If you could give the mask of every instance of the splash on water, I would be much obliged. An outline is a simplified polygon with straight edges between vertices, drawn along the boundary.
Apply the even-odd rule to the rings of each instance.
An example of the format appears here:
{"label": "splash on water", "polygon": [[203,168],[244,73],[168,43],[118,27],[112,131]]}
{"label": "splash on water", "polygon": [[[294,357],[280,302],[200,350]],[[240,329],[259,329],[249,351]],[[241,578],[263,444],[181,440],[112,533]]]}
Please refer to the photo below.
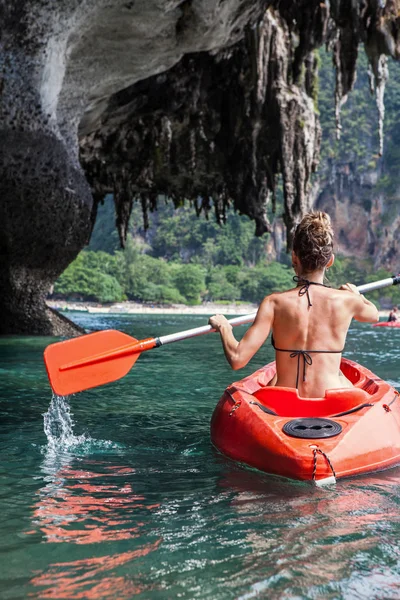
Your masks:
{"label": "splash on water", "polygon": [[67,397],[59,396],[54,393],[48,410],[44,415],[44,430],[47,440],[46,454],[56,454],[60,452],[68,452],[73,451],[73,453],[104,452],[123,449],[124,445],[107,440],[96,440],[85,434],[77,435],[74,434],[74,423],[69,402]]}
{"label": "splash on water", "polygon": [[73,430],[74,424],[69,403],[67,397],[60,396],[53,394],[51,402],[48,410],[44,415],[44,431],[46,435],[48,443],[48,450],[67,450],[88,441],[86,435],[75,436]]}

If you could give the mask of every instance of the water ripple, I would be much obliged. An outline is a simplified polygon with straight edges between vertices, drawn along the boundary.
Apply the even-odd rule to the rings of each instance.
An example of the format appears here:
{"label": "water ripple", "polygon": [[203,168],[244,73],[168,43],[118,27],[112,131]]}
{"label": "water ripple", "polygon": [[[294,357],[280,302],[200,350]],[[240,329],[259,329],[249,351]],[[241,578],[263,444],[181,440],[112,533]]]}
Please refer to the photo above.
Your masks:
{"label": "water ripple", "polygon": [[[41,356],[48,339],[10,338],[8,345],[0,340],[2,400],[0,404],[0,447],[3,458],[0,468],[0,551],[7,559],[7,569],[0,570],[0,598],[47,598],[62,599],[121,598],[222,600],[260,598],[294,600],[390,599],[400,598],[400,468],[337,483],[336,487],[321,489],[263,474],[228,461],[211,447],[208,422],[221,392],[234,378],[223,357],[218,336],[207,336],[143,354],[130,374],[118,382],[65,399],[51,398]],[[346,354],[399,387],[400,337],[358,323],[349,332]],[[79,315],[79,319],[91,330],[103,326],[121,329],[140,338],[153,334],[162,335],[201,324],[204,318],[100,316]],[[267,345],[239,376],[250,374],[273,356]]]}

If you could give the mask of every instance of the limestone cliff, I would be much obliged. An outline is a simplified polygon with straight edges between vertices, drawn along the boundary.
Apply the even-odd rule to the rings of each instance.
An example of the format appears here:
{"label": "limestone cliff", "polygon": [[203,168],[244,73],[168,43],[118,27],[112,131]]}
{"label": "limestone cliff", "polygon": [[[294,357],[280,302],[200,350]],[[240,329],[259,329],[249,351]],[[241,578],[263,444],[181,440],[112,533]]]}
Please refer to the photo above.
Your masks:
{"label": "limestone cliff", "polygon": [[309,204],[309,178],[318,161],[320,130],[314,107],[317,63],[312,50],[328,41],[337,65],[336,100],[338,122],[340,104],[353,86],[359,42],[364,43],[371,63],[381,115],[386,55],[399,56],[399,6],[396,0],[353,0],[349,2],[310,0],[77,0],[0,0],[0,256],[1,316],[0,333],[69,333],[63,324],[45,311],[44,297],[51,284],[87,242],[96,214],[96,205],[106,192],[114,191],[121,241],[124,237],[133,200],[139,197],[145,212],[153,207],[158,193],[166,193],[177,205],[186,198],[192,201],[196,210],[208,210],[211,196],[220,220],[228,203],[255,219],[257,234],[270,229],[265,208],[273,198],[277,174],[283,175],[285,221],[289,235]]}
{"label": "limestone cliff", "polygon": [[400,240],[400,222],[399,189],[394,199],[388,196],[387,192],[377,185],[379,176],[378,172],[372,170],[361,175],[356,175],[352,172],[351,165],[345,163],[340,165],[334,165],[331,180],[323,180],[316,199],[315,208],[328,211],[332,218],[336,234],[337,250],[340,254],[360,259],[368,258],[378,267],[383,267],[394,273],[399,272]]}
{"label": "limestone cliff", "polygon": [[360,259],[368,259],[376,268],[383,267],[393,272],[398,272],[400,251],[400,157],[398,146],[400,131],[400,64],[392,61],[389,67],[389,77],[385,93],[384,145],[379,139],[379,116],[373,97],[365,93],[368,86],[368,59],[360,52],[356,85],[342,112],[342,129],[340,141],[336,139],[335,122],[331,101],[334,85],[328,57],[324,52],[320,52],[321,65],[319,105],[323,135],[319,173],[313,192],[316,207],[330,212],[337,232],[338,249],[341,254]]}

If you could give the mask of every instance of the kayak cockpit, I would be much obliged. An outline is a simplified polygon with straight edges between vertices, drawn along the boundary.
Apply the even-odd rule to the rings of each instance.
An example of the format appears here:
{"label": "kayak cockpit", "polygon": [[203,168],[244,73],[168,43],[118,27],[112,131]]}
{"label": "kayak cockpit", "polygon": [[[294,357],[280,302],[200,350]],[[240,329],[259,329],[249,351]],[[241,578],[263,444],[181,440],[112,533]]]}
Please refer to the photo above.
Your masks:
{"label": "kayak cockpit", "polygon": [[327,390],[324,398],[305,398],[299,397],[296,389],[279,387],[265,387],[253,393],[254,398],[263,406],[268,408],[277,415],[285,417],[322,417],[338,415],[344,412],[351,411],[357,407],[364,407],[371,403],[368,394],[363,390],[359,388],[343,388]]}
{"label": "kayak cockpit", "polygon": [[322,417],[337,416],[344,413],[355,412],[359,409],[365,408],[372,405],[382,394],[381,385],[391,387],[378,378],[371,379],[359,369],[357,364],[347,359],[343,359],[341,365],[342,372],[353,384],[354,388],[339,388],[326,390],[324,398],[309,398],[299,397],[297,389],[267,385],[275,373],[275,363],[270,364],[256,372],[251,376],[231,385],[226,391],[234,398],[239,392],[253,395],[253,402],[266,409],[264,412],[283,417]]}

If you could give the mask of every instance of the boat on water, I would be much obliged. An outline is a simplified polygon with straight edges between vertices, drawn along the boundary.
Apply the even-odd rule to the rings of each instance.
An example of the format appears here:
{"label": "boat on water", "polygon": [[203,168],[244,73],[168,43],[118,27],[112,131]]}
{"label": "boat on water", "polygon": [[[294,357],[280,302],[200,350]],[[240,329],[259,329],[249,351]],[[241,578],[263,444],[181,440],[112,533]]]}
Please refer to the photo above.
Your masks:
{"label": "boat on water", "polygon": [[337,479],[386,469],[400,464],[400,394],[389,384],[364,367],[346,358],[342,358],[341,369],[344,374],[353,384],[354,388],[327,389],[323,398],[300,398],[297,389],[266,385],[276,372],[275,362],[270,363],[253,374],[229,386],[225,391],[214,411],[211,422],[211,440],[215,447],[227,457],[265,472],[297,480],[313,482],[320,485],[333,482]]}
{"label": "boat on water", "polygon": [[373,324],[373,327],[389,327],[400,328],[400,321],[393,321],[389,322],[387,321],[383,321],[378,323]]}

